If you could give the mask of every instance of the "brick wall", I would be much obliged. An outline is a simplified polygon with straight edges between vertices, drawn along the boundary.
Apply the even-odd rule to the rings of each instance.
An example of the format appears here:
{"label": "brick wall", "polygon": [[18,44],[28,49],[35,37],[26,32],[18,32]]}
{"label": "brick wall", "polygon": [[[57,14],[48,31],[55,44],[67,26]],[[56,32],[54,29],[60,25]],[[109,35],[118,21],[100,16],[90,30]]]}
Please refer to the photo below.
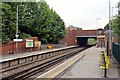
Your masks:
{"label": "brick wall", "polygon": [[[1,54],[5,54],[16,53],[16,42],[12,41],[6,44],[2,44],[0,47],[2,47],[2,51]],[[20,53],[32,51],[38,50],[38,47],[27,48],[25,47],[26,41],[26,40],[27,39],[22,40],[24,41],[18,42],[18,53]],[[36,37],[32,37],[30,38],[26,38],[28,39],[32,39],[33,40],[33,44],[37,39],[38,42],[38,38]]]}
{"label": "brick wall", "polygon": [[66,30],[66,35],[65,36],[61,41],[65,44],[69,46],[74,45],[78,44],[77,43],[76,36],[93,36],[97,35],[97,30]]}
{"label": "brick wall", "polygon": [[66,30],[66,35],[65,36],[61,41],[65,44],[69,46],[74,45],[76,45],[76,30]]}

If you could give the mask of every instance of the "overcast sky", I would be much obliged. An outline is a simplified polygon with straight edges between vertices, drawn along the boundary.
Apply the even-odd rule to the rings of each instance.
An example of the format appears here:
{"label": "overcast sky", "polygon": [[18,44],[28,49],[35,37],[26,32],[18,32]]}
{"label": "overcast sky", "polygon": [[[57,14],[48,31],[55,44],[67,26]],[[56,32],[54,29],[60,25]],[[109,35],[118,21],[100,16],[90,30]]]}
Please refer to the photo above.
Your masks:
{"label": "overcast sky", "polygon": [[[108,23],[109,19],[109,0],[46,0],[46,1],[50,7],[54,9],[61,17],[64,21],[67,28],[70,25],[72,25],[76,27],[80,27],[84,29],[91,29],[104,28],[104,26]],[[111,0],[111,7],[113,7],[115,7],[120,0]],[[117,12],[117,7],[116,9],[114,8],[113,10],[113,14],[116,14]],[[97,24],[97,18],[100,18],[100,21],[99,19]],[[98,27],[97,25],[98,23]]]}

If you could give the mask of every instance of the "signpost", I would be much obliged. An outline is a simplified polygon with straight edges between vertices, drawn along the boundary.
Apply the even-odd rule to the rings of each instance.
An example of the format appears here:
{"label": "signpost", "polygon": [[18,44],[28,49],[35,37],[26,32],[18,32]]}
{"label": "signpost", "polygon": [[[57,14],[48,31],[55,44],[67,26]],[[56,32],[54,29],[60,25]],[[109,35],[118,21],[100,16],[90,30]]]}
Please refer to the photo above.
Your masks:
{"label": "signpost", "polygon": [[35,47],[40,47],[41,45],[41,41],[35,41]]}
{"label": "signpost", "polygon": [[33,40],[28,40],[30,39],[26,40],[26,48],[33,47]]}
{"label": "signpost", "polygon": [[14,39],[12,40],[17,42],[24,41],[22,39]]}
{"label": "signpost", "polygon": [[24,40],[22,39],[14,39],[12,40],[16,42],[16,53],[18,53],[18,42],[20,42]]}

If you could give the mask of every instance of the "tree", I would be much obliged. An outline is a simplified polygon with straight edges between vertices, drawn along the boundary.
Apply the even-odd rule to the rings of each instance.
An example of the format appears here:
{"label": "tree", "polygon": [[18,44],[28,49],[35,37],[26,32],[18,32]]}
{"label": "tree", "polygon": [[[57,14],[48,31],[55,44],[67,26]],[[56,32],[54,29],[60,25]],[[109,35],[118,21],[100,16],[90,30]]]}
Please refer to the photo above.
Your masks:
{"label": "tree", "polygon": [[24,6],[18,8],[18,16],[19,36],[20,34],[19,38],[23,38],[23,39],[27,37],[33,36],[37,36],[39,39],[40,40],[44,43],[56,43],[61,39],[64,37],[65,31],[65,27],[64,22],[58,14],[52,9],[50,9],[46,2],[16,2],[18,3],[14,2],[7,2],[3,3],[2,7],[3,13],[2,16],[3,14],[3,22],[2,27],[3,25],[3,31],[4,35],[9,36],[7,37],[11,40],[15,38],[16,28],[16,7],[22,5]]}
{"label": "tree", "polygon": [[11,9],[11,6],[7,3],[2,3],[2,15],[1,13],[2,17],[2,34],[3,40],[2,38],[2,43],[5,43],[9,41],[15,37],[15,22],[14,17],[15,19],[14,14]]}
{"label": "tree", "polygon": [[[111,22],[111,26],[115,34],[116,33],[118,36],[118,43],[120,43],[120,13],[118,11],[118,15],[114,16],[112,21]],[[120,0],[118,3],[118,9],[120,6]]]}
{"label": "tree", "polygon": [[[28,8],[30,8],[26,10],[29,10],[30,10],[29,13],[30,14],[25,14],[24,17],[23,22],[21,19],[22,25],[20,25],[20,30],[32,35],[33,36],[37,36],[39,39],[40,40],[44,43],[57,43],[60,39],[64,37],[65,32],[65,28],[64,23],[63,21],[57,13],[51,9],[49,7],[46,3],[47,2],[40,2],[38,3],[26,3]],[[26,20],[25,17],[26,19],[26,15],[29,16],[29,19]],[[27,30],[23,29],[26,27]],[[28,23],[30,24],[25,24]],[[26,11],[25,9],[25,13]]]}
{"label": "tree", "polygon": [[120,15],[116,15],[112,21],[111,20],[111,25],[114,32],[115,33],[118,35],[118,41],[120,44]]}

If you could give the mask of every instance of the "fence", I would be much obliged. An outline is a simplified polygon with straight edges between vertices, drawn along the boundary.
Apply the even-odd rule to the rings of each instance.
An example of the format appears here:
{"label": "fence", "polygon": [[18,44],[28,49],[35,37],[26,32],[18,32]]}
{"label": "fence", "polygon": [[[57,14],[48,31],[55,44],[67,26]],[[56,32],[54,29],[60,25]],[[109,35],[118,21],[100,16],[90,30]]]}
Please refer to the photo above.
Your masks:
{"label": "fence", "polygon": [[120,44],[114,43],[113,42],[112,49],[112,53],[114,57],[120,66]]}

